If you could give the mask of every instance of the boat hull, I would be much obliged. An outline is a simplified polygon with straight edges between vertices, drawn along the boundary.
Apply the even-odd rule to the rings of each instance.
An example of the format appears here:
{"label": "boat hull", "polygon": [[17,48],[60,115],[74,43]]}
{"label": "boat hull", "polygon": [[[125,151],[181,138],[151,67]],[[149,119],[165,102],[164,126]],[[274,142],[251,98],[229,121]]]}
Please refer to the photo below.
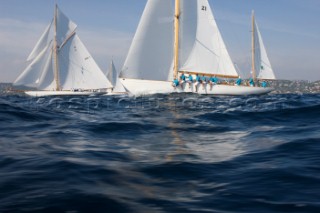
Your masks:
{"label": "boat hull", "polygon": [[84,91],[25,91],[25,95],[26,94],[33,97],[37,97],[52,96],[87,96],[91,95],[104,94],[105,92],[101,93],[103,92]]}
{"label": "boat hull", "polygon": [[259,95],[266,94],[274,90],[273,88],[267,87],[268,88],[258,87],[243,86],[219,84],[215,85],[205,84],[205,85],[193,83],[191,84],[185,83],[181,86],[175,87],[172,86],[172,82],[166,81],[136,80],[138,79],[120,79],[121,82],[128,91],[133,95],[140,95],[157,94],[180,93],[196,93],[200,94],[223,95],[234,95],[238,96],[245,95]]}
{"label": "boat hull", "polygon": [[124,96],[128,95],[128,92],[111,92],[104,94],[104,96]]}

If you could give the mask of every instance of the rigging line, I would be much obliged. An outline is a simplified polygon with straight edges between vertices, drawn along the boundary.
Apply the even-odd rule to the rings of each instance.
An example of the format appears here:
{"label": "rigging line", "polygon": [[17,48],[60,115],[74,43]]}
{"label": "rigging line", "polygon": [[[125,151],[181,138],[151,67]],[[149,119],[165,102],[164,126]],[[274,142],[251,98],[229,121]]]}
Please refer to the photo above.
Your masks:
{"label": "rigging line", "polygon": [[[220,55],[216,54],[213,50],[210,49],[206,46],[200,41],[197,39],[196,38],[196,42],[197,42],[203,47],[211,53],[220,58],[221,54]],[[221,49],[223,48],[218,48]]]}

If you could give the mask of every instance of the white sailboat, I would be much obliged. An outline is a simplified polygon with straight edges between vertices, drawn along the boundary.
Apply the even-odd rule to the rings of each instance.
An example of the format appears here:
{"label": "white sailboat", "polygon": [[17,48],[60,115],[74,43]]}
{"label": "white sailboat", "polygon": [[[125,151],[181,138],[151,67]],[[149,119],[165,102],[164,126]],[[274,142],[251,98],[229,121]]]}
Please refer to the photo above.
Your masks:
{"label": "white sailboat", "polygon": [[113,87],[112,92],[111,92],[106,95],[114,95],[123,94],[127,94],[127,92],[125,88],[123,86],[119,79],[119,75],[115,67],[113,60],[112,60],[110,64],[109,68],[106,74],[107,78],[111,83]]}
{"label": "white sailboat", "polygon": [[242,85],[238,86],[227,84],[221,84],[211,85],[207,84],[201,85],[196,88],[196,82],[189,87],[188,85],[173,87],[172,81],[179,78],[182,73],[195,76],[196,74],[208,77],[213,76],[225,79],[228,78],[234,79],[239,77],[237,72],[227,50],[215,20],[211,9],[208,0],[175,0],[174,6],[171,0],[148,0],[121,72],[120,79],[125,88],[131,93],[135,95],[161,93],[184,92],[196,92],[202,94],[227,95],[240,95],[263,94],[270,92],[272,88],[250,87]]}
{"label": "white sailboat", "polygon": [[77,25],[61,12],[61,11],[56,4],[53,21],[48,26],[29,56],[27,60],[29,64],[19,77],[15,80],[14,85],[22,85],[39,89],[36,91],[25,91],[26,94],[33,96],[68,95],[89,95],[98,92],[105,91],[113,86],[103,73],[90,54],[76,33]]}
{"label": "white sailboat", "polygon": [[259,30],[258,25],[255,19],[254,12],[252,12],[252,42],[253,46],[252,51],[253,49],[252,64],[252,68],[254,76],[256,72],[259,73],[257,77],[257,79],[262,80],[275,80],[276,78],[269,59],[266,50],[261,34]]}

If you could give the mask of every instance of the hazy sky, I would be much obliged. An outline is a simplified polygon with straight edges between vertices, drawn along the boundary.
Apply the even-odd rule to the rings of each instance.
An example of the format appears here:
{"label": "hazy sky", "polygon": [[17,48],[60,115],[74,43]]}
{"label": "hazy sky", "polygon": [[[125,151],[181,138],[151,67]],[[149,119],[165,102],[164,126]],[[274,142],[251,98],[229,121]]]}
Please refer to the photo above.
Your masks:
{"label": "hazy sky", "polygon": [[[57,2],[61,10],[78,25],[77,31],[79,36],[93,56],[103,71],[107,70],[112,57],[118,70],[121,69],[134,34],[147,0],[20,0],[0,0],[0,82],[12,82],[22,72],[26,65],[25,60],[48,24],[52,19],[55,1]],[[320,0],[209,0],[222,35],[232,58],[244,75],[250,70],[250,23],[251,9],[255,10],[256,16],[265,44],[271,62],[276,74],[279,79],[293,79],[320,80]]]}

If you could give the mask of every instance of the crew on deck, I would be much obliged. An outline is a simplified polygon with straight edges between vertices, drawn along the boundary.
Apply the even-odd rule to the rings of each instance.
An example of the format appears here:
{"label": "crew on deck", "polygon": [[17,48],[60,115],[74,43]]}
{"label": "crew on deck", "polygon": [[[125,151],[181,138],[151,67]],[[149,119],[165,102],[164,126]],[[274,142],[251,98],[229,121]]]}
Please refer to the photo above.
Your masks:
{"label": "crew on deck", "polygon": [[195,87],[196,93],[198,91],[198,87],[200,83],[201,85],[201,80],[199,75],[197,73],[196,76],[196,80],[195,78],[196,82]]}
{"label": "crew on deck", "polygon": [[204,90],[207,83],[207,78],[203,75],[201,79],[201,82],[202,84]]}
{"label": "crew on deck", "polygon": [[250,86],[253,87],[255,86],[255,83],[252,77],[251,79],[250,77],[249,82]]}
{"label": "crew on deck", "polygon": [[261,86],[264,88],[268,86],[266,81],[262,81]]}
{"label": "crew on deck", "polygon": [[180,77],[180,83],[182,84],[186,82],[186,77],[183,72]]}
{"label": "crew on deck", "polygon": [[174,79],[173,82],[173,86],[175,87],[179,86],[179,82],[178,79]]}
{"label": "crew on deck", "polygon": [[239,77],[236,81],[235,85],[240,86],[242,82],[242,79]]}
{"label": "crew on deck", "polygon": [[193,77],[190,73],[189,76],[187,80],[188,84],[189,84],[189,88],[191,88],[191,84],[193,83]]}

